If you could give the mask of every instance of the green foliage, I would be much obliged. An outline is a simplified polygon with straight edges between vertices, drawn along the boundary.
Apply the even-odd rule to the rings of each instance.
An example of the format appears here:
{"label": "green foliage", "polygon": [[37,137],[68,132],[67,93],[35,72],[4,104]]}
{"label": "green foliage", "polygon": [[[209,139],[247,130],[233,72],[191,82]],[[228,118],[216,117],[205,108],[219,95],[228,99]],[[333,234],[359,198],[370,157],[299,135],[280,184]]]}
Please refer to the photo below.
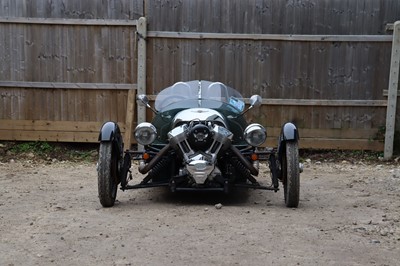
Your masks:
{"label": "green foliage", "polygon": [[47,161],[55,159],[59,161],[83,161],[92,162],[97,160],[98,154],[97,150],[98,146],[97,144],[69,143],[61,143],[36,141],[38,142],[5,142],[0,148],[0,161],[8,161],[9,159],[20,158],[26,158],[36,160],[45,160]]}
{"label": "green foliage", "polygon": [[17,144],[10,149],[12,152],[17,153],[29,153],[29,152],[33,153],[37,155],[43,155],[48,154],[52,152],[54,152],[55,148],[47,142],[42,142],[38,141],[40,142],[25,142]]}
{"label": "green foliage", "polygon": [[386,128],[386,126],[380,126],[378,129],[377,133],[372,138],[372,140],[377,140],[383,142],[384,142],[385,138]]}

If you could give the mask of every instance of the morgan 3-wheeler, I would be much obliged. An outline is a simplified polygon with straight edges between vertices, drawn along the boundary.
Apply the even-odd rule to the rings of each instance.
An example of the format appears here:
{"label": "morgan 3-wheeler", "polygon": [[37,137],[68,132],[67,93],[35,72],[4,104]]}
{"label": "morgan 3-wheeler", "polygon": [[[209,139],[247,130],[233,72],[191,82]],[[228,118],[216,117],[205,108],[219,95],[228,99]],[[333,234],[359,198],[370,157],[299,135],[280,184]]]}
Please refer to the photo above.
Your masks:
{"label": "morgan 3-wheeler", "polygon": [[[172,191],[204,190],[228,192],[232,188],[237,187],[278,191],[280,182],[283,186],[285,205],[289,207],[297,207],[299,203],[300,173],[302,169],[299,159],[298,145],[299,137],[298,130],[294,124],[290,122],[283,124],[276,148],[261,148],[267,137],[266,129],[261,125],[256,123],[248,124],[243,116],[246,112],[260,105],[262,100],[260,96],[254,95],[250,98],[249,107],[245,109],[245,103],[240,93],[220,82],[196,81],[178,82],[160,92],[155,99],[154,108],[150,105],[147,95],[137,95],[137,101],[151,109],[155,114],[151,123],[145,122],[139,123],[134,131],[134,137],[139,145],[137,150],[128,149],[124,151],[124,143],[118,124],[113,122],[107,122],[102,126],[99,136],[99,158],[97,166],[98,176],[98,196],[103,207],[111,207],[115,203],[118,186],[123,190],[166,186]],[[257,181],[261,161],[267,162],[270,170],[271,182],[266,186]],[[131,168],[133,160],[137,162],[138,171],[142,177],[132,174]]]}

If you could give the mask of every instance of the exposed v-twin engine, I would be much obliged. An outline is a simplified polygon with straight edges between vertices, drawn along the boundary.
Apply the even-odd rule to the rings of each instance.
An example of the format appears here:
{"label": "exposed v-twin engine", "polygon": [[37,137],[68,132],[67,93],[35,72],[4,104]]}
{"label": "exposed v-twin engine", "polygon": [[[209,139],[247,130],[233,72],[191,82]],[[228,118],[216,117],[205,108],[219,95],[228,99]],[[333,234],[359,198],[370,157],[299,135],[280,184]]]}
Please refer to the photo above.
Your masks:
{"label": "exposed v-twin engine", "polygon": [[229,130],[224,127],[208,121],[192,121],[192,122],[178,126],[169,132],[168,135],[170,143],[175,149],[180,151],[183,158],[183,166],[180,170],[181,175],[187,174],[192,177],[197,184],[203,184],[208,178],[212,178],[220,174],[220,171],[216,165],[217,156],[220,151],[224,150],[230,146],[233,135]]}

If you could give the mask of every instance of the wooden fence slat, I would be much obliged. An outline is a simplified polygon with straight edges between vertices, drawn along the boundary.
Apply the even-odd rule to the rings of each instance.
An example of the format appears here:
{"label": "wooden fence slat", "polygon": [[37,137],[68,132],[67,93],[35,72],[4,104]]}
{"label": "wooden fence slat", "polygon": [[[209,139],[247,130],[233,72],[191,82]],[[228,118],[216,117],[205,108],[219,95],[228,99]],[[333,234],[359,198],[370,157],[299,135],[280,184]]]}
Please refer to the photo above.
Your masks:
{"label": "wooden fence slat", "polygon": [[[27,141],[49,141],[72,142],[98,142],[98,136],[103,122],[56,121],[32,120],[0,120],[0,140],[11,140],[16,141],[20,140]],[[126,131],[125,122],[117,122],[123,135]]]}
{"label": "wooden fence slat", "polygon": [[62,25],[85,26],[137,26],[137,20],[126,20],[104,19],[67,19],[45,18],[37,18],[15,17],[8,17],[6,18],[0,18],[0,23],[11,24],[28,24],[51,25]]}
{"label": "wooden fence slat", "polygon": [[148,31],[147,36],[151,38],[160,38],[183,39],[202,39],[225,40],[255,40],[286,41],[309,42],[391,42],[392,40],[391,36],[385,35],[303,35],[281,34],[251,34],[229,33],[218,33],[196,32],[179,32],[157,31]]}
{"label": "wooden fence slat", "polygon": [[301,149],[305,149],[309,148],[316,149],[328,149],[351,150],[361,150],[382,151],[383,149],[384,143],[382,142],[371,141],[363,139],[323,139],[317,138],[319,139],[310,138],[312,139],[302,139],[299,143]]}
{"label": "wooden fence slat", "polygon": [[[358,107],[387,107],[387,100],[327,100],[305,99],[274,99],[268,98],[270,99],[262,99],[262,105],[273,105],[296,106],[337,106]],[[155,101],[157,95],[148,95],[149,101]],[[249,104],[250,100],[249,98],[245,98],[244,100],[246,104]]]}
{"label": "wooden fence slat", "polygon": [[126,122],[125,120],[126,129],[125,134],[124,141],[127,146],[128,150],[131,147],[132,141],[133,128],[134,118],[134,114],[136,106],[135,105],[136,101],[135,90],[129,90],[127,99],[126,116]]}
{"label": "wooden fence slat", "polygon": [[[330,138],[337,139],[366,139],[372,141],[378,140],[379,141],[383,141],[383,134],[382,129],[329,129],[320,129],[300,128],[299,131],[300,139],[307,138],[319,139],[317,138],[326,139]],[[267,131],[268,138],[277,138],[281,131],[281,127],[266,127]]]}
{"label": "wooden fence slat", "polygon": [[38,130],[32,131],[8,131],[0,130],[0,135],[2,140],[19,141],[48,141],[55,142],[53,141],[60,142],[82,142],[97,143],[99,134],[98,132],[82,132],[60,131],[36,131]]}
{"label": "wooden fence slat", "polygon": [[397,21],[394,25],[393,42],[392,47],[391,62],[388,93],[388,103],[386,119],[385,149],[384,150],[384,158],[388,159],[392,157],[393,153],[393,149],[395,128],[396,115],[397,105],[397,95],[399,80],[400,62],[400,21]]}
{"label": "wooden fence slat", "polygon": [[[88,132],[99,132],[103,122],[83,121],[59,121],[37,120],[0,120],[0,130],[7,130],[30,131],[36,131],[34,130],[43,131],[65,131]],[[118,122],[121,129],[121,131],[125,132],[125,124],[122,122]]]}
{"label": "wooden fence slat", "polygon": [[[146,82],[147,78],[146,73],[146,62],[147,50],[146,46],[147,30],[147,23],[146,18],[142,17],[138,21],[137,29],[138,45],[137,43],[138,50],[138,54],[137,61],[138,59],[137,78],[137,94],[146,94]],[[145,107],[138,105],[137,108],[137,121],[138,123],[146,121],[146,112]]]}
{"label": "wooden fence slat", "polygon": [[108,90],[112,89],[123,90],[136,89],[138,84],[133,84],[111,83],[75,83],[53,82],[32,82],[10,81],[0,81],[0,87],[23,88],[41,88],[46,89],[44,88],[59,89],[85,89],[104,90]]}
{"label": "wooden fence slat", "polygon": [[[92,122],[88,121],[83,122],[69,121],[56,121],[34,120],[1,120],[0,126],[0,130],[9,130],[32,131],[36,130],[41,131],[47,130],[50,131],[65,131],[88,132],[99,132],[103,122]],[[356,139],[360,138],[373,140],[372,139],[379,134],[378,129],[310,129],[302,128],[300,132],[300,138],[327,138],[331,136],[336,139]],[[281,129],[280,127],[267,127],[267,132],[269,137],[275,137],[279,136]],[[122,131],[125,132],[129,127],[127,123],[119,122],[118,123]]]}
{"label": "wooden fence slat", "polygon": [[[98,135],[102,124],[97,122],[51,121],[47,121],[11,120],[7,121],[3,120],[0,124],[0,138],[6,140],[45,141],[78,142],[89,142],[96,143],[98,140]],[[306,130],[304,128],[300,133],[301,135],[300,148],[332,149],[367,150],[374,150],[378,151],[383,149],[384,142],[367,139],[377,132],[371,130],[359,130],[355,129],[341,130],[337,130],[337,136],[332,136],[330,129],[320,130],[317,132],[311,129]],[[266,145],[273,147],[277,146],[277,138],[281,128],[267,128],[269,134]],[[125,124],[119,123],[122,133],[126,133],[125,128]],[[366,139],[358,138],[361,137]]]}

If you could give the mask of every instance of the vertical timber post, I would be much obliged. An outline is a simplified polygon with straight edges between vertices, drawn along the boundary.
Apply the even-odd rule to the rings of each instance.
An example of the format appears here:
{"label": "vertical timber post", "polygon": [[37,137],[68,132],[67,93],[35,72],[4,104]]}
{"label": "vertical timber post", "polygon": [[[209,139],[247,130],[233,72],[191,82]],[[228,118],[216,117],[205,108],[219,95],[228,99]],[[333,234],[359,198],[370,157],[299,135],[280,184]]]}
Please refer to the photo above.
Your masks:
{"label": "vertical timber post", "polygon": [[128,90],[127,108],[126,112],[125,131],[125,137],[124,137],[127,150],[128,149],[130,149],[132,144],[133,126],[135,103],[135,95],[136,89],[132,88]]}
{"label": "vertical timber post", "polygon": [[400,21],[394,22],[393,36],[390,71],[388,93],[388,99],[386,121],[386,126],[384,156],[385,159],[390,159],[393,155],[394,136],[395,130],[395,126],[397,103],[397,96],[399,76],[400,46]]}
{"label": "vertical timber post", "polygon": [[[137,94],[146,94],[146,48],[147,26],[146,17],[139,17],[137,26],[138,48],[138,65],[137,72],[138,70],[137,77]],[[146,122],[146,109],[144,106],[137,104],[137,123]],[[138,145],[138,150],[143,150],[144,147],[142,145]]]}
{"label": "vertical timber post", "polygon": [[[138,67],[137,72],[138,70],[137,77],[137,94],[146,94],[146,45],[147,29],[147,25],[146,18],[142,17],[138,21],[137,29],[138,41]],[[146,111],[145,106],[137,105],[137,115],[138,123],[146,121]]]}

